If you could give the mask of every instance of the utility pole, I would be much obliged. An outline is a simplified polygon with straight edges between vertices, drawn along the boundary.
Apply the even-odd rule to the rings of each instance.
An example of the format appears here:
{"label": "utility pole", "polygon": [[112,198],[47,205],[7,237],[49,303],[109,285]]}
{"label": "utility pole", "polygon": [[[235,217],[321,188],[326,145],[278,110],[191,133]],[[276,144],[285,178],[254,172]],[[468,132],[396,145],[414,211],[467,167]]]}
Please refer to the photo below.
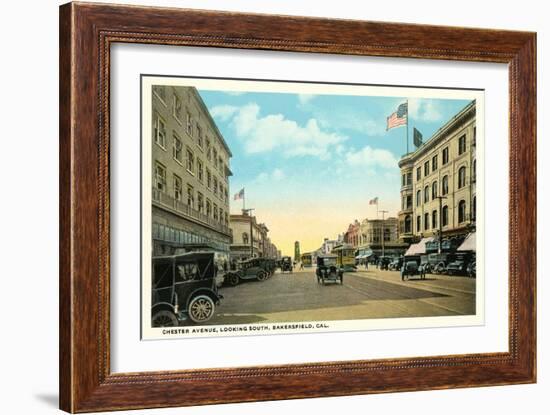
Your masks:
{"label": "utility pole", "polygon": [[439,233],[438,250],[438,254],[441,254],[442,248],[442,200],[447,198],[445,197],[447,196],[436,196],[436,197],[439,201]]}
{"label": "utility pole", "polygon": [[380,213],[382,213],[382,255],[384,258],[385,254],[385,213],[389,213],[388,212],[387,210],[381,210]]}
{"label": "utility pole", "polygon": [[250,221],[250,258],[252,258],[254,257],[253,246],[253,229],[252,216],[251,212],[256,209],[252,208],[249,208],[247,209],[243,209],[243,213],[247,213],[249,215]]}

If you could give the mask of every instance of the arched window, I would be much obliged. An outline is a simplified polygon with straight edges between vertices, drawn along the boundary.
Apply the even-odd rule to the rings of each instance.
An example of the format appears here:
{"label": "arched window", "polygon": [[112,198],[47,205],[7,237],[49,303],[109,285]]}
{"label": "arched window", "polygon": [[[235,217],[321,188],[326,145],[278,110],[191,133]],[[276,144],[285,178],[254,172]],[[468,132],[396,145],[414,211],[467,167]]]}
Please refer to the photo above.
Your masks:
{"label": "arched window", "polygon": [[432,212],[432,229],[436,229],[437,227],[437,212],[438,211],[434,210]]}
{"label": "arched window", "polygon": [[246,232],[242,234],[243,245],[244,243],[245,245],[249,243],[249,237],[248,232],[247,234]]}
{"label": "arched window", "polygon": [[442,190],[441,188],[442,195],[447,195],[448,193],[448,177],[446,174],[442,179]]}
{"label": "arched window", "polygon": [[465,186],[466,184],[466,168],[463,166],[459,169],[458,174],[458,188],[461,188]]}
{"label": "arched window", "polygon": [[430,202],[429,201],[429,188],[427,185],[424,189],[424,203]]}
{"label": "arched window", "polygon": [[448,225],[448,206],[443,206],[442,211],[441,218],[443,228],[444,227]]}
{"label": "arched window", "polygon": [[410,233],[412,232],[412,228],[411,217],[412,216],[408,215],[405,218],[405,233]]}
{"label": "arched window", "polygon": [[476,179],[476,159],[474,159],[473,162],[473,180],[475,183]]}
{"label": "arched window", "polygon": [[420,206],[421,204],[421,190],[417,190],[416,197],[416,206]]}
{"label": "arched window", "polygon": [[424,216],[424,229],[427,230],[429,229],[429,213],[425,213]]}
{"label": "arched window", "polygon": [[416,231],[419,232],[421,231],[421,217],[419,214],[416,219]]}
{"label": "arched window", "polygon": [[458,205],[458,222],[461,223],[465,222],[466,220],[466,202],[463,200],[461,200]]}
{"label": "arched window", "polygon": [[473,197],[472,208],[472,220],[475,221],[476,219],[476,196]]}
{"label": "arched window", "polygon": [[432,184],[432,199],[433,201],[436,197],[437,199],[437,192],[438,186],[437,181],[434,181]]}

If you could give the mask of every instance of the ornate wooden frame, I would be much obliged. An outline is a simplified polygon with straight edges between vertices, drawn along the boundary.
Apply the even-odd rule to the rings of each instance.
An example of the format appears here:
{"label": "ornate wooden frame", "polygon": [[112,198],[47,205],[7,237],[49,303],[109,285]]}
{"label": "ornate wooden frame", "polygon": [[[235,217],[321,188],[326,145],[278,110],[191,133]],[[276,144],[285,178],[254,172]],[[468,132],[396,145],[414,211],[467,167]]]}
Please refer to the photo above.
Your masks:
{"label": "ornate wooden frame", "polygon": [[[81,412],[359,394],[535,382],[536,377],[536,33],[341,20],[98,4],[70,3],[60,7],[60,408],[70,412]],[[293,51],[341,54],[508,63],[509,67],[510,104],[509,275],[509,352],[415,358],[296,364],[279,366],[136,373],[110,373],[109,303],[109,231],[109,91],[110,45],[116,42]]]}

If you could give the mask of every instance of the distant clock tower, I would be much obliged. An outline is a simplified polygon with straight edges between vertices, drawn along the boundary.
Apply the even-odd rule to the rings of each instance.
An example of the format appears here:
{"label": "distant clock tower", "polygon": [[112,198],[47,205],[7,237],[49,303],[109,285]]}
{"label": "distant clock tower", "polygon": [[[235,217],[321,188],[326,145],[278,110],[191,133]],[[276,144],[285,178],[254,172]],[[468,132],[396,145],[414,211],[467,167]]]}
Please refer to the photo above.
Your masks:
{"label": "distant clock tower", "polygon": [[294,260],[296,261],[300,261],[301,257],[300,250],[300,245],[299,241],[295,241],[294,254]]}

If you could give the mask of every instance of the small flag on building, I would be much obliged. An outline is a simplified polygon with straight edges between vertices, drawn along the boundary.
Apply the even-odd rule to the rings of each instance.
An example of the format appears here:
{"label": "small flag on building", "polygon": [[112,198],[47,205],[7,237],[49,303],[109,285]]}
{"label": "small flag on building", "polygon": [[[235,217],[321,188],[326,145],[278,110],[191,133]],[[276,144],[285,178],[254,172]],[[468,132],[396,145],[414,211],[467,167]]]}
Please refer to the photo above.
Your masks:
{"label": "small flag on building", "polygon": [[378,197],[374,197],[376,198],[369,200],[369,205],[378,205]]}
{"label": "small flag on building", "polygon": [[234,195],[234,200],[236,200],[243,199],[244,197],[244,188],[242,188],[239,192]]}
{"label": "small flag on building", "polygon": [[414,144],[417,148],[421,146],[423,137],[420,131],[415,128],[413,128],[413,142]]}
{"label": "small flag on building", "polygon": [[398,105],[397,111],[393,113],[387,117],[387,130],[401,126],[406,125],[407,121],[408,113],[408,102]]}

